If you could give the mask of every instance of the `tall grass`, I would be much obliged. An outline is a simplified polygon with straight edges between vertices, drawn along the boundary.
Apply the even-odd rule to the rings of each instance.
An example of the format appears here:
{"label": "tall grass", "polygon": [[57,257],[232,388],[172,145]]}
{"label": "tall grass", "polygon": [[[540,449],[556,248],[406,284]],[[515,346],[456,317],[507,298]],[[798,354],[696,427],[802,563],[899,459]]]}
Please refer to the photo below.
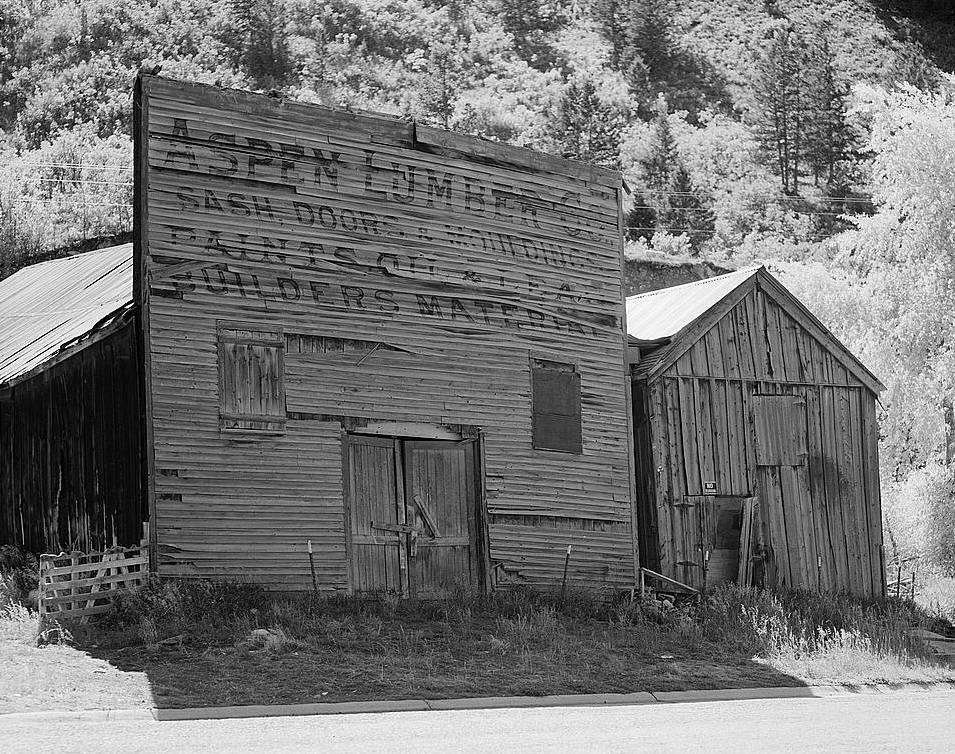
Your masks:
{"label": "tall grass", "polygon": [[39,626],[38,616],[35,608],[38,583],[38,567],[36,558],[23,552],[14,546],[5,545],[0,547],[0,640],[24,644],[32,644],[36,642]]}
{"label": "tall grass", "polygon": [[932,617],[910,600],[861,600],[850,596],[796,591],[780,593],[728,585],[695,602],[679,604],[653,600],[644,601],[572,591],[562,599],[528,589],[501,590],[485,597],[462,591],[443,600],[420,602],[394,599],[328,598],[311,593],[277,598],[249,583],[191,581],[153,581],[136,593],[120,599],[113,610],[98,622],[97,631],[108,633],[114,643],[154,645],[173,642],[198,647],[223,647],[241,652],[315,651],[352,654],[354,661],[405,662],[410,673],[427,672],[455,655],[482,655],[537,676],[568,662],[643,662],[676,653],[685,658],[724,659],[754,658],[797,676],[835,680],[889,680],[915,676],[931,664],[923,645],[910,631]]}

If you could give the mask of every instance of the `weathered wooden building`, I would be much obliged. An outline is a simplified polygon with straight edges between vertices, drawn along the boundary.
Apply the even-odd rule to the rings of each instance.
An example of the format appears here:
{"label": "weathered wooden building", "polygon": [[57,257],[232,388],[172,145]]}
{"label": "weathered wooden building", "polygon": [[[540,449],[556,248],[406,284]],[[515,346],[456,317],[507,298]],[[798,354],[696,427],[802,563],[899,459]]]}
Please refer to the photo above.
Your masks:
{"label": "weathered wooden building", "polygon": [[137,351],[132,296],[132,245],[125,245],[33,265],[0,282],[0,543],[16,543],[36,552],[99,548],[140,541],[146,507],[141,493],[140,438],[142,432]]}
{"label": "weathered wooden building", "polygon": [[633,585],[636,554],[632,521],[630,421],[623,312],[620,174],[433,129],[397,118],[353,113],[143,76],[135,94],[136,195],[135,296],[141,327],[148,505],[158,573],[173,576],[248,577],[277,588],[310,588],[309,542],[320,589],[434,595],[456,585],[485,589],[498,582],[555,583],[560,579],[568,544],[573,546],[568,575],[574,583],[614,588]]}
{"label": "weathered wooden building", "polygon": [[628,334],[640,355],[632,370],[639,541],[642,565],[697,588],[727,580],[877,595],[884,591],[876,400],[883,385],[790,293],[762,267],[627,298]]}

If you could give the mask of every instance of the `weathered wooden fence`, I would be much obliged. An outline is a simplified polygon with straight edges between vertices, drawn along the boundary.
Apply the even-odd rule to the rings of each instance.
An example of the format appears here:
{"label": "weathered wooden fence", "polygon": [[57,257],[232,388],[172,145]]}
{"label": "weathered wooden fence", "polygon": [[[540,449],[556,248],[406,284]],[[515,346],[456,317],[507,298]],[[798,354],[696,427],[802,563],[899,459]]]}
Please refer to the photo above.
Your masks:
{"label": "weathered wooden fence", "polygon": [[39,608],[41,617],[74,620],[84,623],[93,615],[109,610],[115,597],[143,585],[148,577],[148,550],[145,542],[133,548],[114,547],[102,552],[85,553],[77,552],[41,555],[39,567]]}
{"label": "weathered wooden fence", "polygon": [[886,596],[915,598],[917,586],[919,562],[919,557],[912,557],[899,560],[893,560],[886,564]]}

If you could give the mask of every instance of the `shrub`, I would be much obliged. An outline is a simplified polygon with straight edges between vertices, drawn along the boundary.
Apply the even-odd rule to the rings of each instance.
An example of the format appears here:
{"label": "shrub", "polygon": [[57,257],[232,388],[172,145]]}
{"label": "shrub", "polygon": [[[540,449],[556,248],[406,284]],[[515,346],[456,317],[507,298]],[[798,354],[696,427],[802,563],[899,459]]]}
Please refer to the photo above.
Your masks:
{"label": "shrub", "polygon": [[38,561],[34,555],[25,552],[13,545],[1,545],[0,550],[0,606],[11,604],[30,606],[35,606],[39,580]]}
{"label": "shrub", "polygon": [[245,619],[266,608],[268,601],[266,592],[255,584],[230,581],[184,580],[164,580],[154,579],[137,591],[120,596],[114,601],[113,609],[99,620],[98,624],[104,628],[136,630],[144,643],[151,645],[166,637],[182,634],[205,639],[221,637],[234,625],[237,619]]}

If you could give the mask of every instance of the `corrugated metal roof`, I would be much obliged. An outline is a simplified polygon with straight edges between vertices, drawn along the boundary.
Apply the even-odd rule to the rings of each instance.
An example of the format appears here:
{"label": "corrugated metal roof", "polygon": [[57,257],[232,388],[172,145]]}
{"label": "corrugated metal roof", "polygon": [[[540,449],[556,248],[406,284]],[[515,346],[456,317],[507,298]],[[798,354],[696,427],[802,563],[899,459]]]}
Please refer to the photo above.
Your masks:
{"label": "corrugated metal roof", "polygon": [[643,341],[663,341],[674,337],[739,286],[756,275],[761,266],[754,266],[731,273],[629,297],[626,301],[628,336]]}
{"label": "corrugated metal roof", "polygon": [[124,244],[36,264],[21,270],[0,282],[0,385],[36,368],[55,356],[63,347],[92,332],[118,312],[132,305],[132,244]]}

